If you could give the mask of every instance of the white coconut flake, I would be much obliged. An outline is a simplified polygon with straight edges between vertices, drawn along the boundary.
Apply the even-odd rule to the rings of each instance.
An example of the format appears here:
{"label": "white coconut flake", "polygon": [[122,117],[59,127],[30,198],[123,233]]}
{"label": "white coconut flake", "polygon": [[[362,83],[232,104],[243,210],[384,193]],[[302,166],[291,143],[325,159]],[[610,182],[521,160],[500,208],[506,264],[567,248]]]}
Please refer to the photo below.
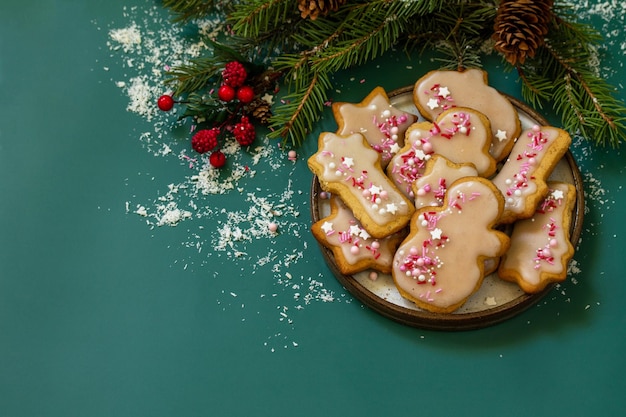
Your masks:
{"label": "white coconut flake", "polygon": [[[106,63],[102,70],[111,78],[112,85],[128,98],[126,110],[146,122],[142,131],[132,132],[133,137],[152,156],[174,161],[180,165],[180,176],[157,180],[152,174],[138,173],[138,178],[150,175],[155,188],[152,198],[139,198],[134,195],[125,202],[126,214],[137,216],[153,230],[184,225],[189,234],[180,244],[194,253],[187,259],[177,259],[172,262],[186,272],[211,265],[207,275],[222,279],[209,260],[222,257],[228,263],[241,265],[242,277],[258,273],[277,289],[271,296],[259,295],[262,300],[283,300],[277,315],[272,305],[267,305],[281,330],[273,333],[264,344],[273,352],[277,348],[298,347],[300,342],[290,340],[296,316],[309,305],[351,300],[346,294],[337,295],[324,287],[321,276],[314,277],[293,273],[289,270],[304,259],[308,248],[303,236],[308,236],[308,223],[300,220],[300,208],[293,198],[303,192],[295,189],[290,177],[299,166],[296,162],[287,159],[286,153],[275,143],[264,137],[258,137],[255,145],[244,149],[231,137],[220,147],[229,161],[223,170],[211,166],[207,155],[199,155],[192,150],[189,141],[181,141],[180,132],[187,129],[190,137],[195,128],[186,121],[177,121],[178,105],[171,112],[161,112],[156,105],[158,97],[168,92],[163,82],[167,70],[203,54],[207,47],[200,39],[204,36],[214,38],[225,33],[226,29],[220,19],[210,19],[194,22],[200,35],[196,38],[184,35],[181,27],[171,24],[171,17],[164,8],[146,0],[145,6],[123,9],[124,23],[109,29],[107,43],[113,63]],[[237,296],[237,292],[224,289],[216,302],[225,310],[231,305],[226,298]],[[249,181],[259,175],[272,175],[266,185],[250,188]],[[238,285],[229,274],[228,279],[223,279],[224,285]],[[278,243],[282,237],[291,239],[289,245]],[[239,305],[241,310],[250,295],[246,294]],[[134,186],[133,178],[126,178],[125,185]],[[277,232],[270,230],[270,224],[278,225]],[[121,72],[114,71],[115,66],[123,68]],[[240,322],[246,322],[249,317],[241,317]]]}

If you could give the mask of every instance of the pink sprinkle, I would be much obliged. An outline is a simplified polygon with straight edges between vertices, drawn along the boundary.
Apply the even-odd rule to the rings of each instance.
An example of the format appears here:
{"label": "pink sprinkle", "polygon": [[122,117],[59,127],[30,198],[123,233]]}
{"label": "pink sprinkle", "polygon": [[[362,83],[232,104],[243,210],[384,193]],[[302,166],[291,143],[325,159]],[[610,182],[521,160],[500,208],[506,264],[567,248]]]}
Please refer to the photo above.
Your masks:
{"label": "pink sprinkle", "polygon": [[361,84],[365,83],[365,79],[361,79],[360,82]]}
{"label": "pink sprinkle", "polygon": [[272,232],[276,232],[278,229],[278,225],[276,223],[272,222],[268,224],[268,229]]}

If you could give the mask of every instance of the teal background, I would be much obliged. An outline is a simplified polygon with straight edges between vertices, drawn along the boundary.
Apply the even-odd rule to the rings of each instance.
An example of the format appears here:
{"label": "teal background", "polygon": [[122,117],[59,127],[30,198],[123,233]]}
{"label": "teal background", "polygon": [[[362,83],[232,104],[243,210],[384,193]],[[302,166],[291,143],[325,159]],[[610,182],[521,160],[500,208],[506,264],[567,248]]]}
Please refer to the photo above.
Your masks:
{"label": "teal background", "polygon": [[[253,178],[245,177],[231,193],[196,198],[197,205],[228,210],[245,209],[248,189],[276,200],[288,185],[295,192],[288,203],[300,209],[299,215],[284,216],[277,236],[241,243],[247,254],[239,259],[211,250],[214,232],[224,218],[218,213],[186,220],[175,227],[150,225],[133,211],[136,204],[151,204],[167,192],[169,183],[182,183],[192,170],[176,154],[188,145],[183,127],[166,131],[176,153],[157,157],[137,138],[154,124],[126,110],[128,98],[114,82],[129,79],[135,69],[127,67],[123,53],[109,48],[109,29],[125,27],[146,8],[168,19],[155,3],[143,0],[92,2],[26,0],[0,3],[0,416],[308,416],[407,415],[610,416],[623,414],[626,365],[624,239],[624,150],[600,149],[576,137],[572,150],[585,179],[587,208],[582,241],[575,256],[579,271],[532,309],[500,325],[475,331],[448,334],[401,326],[365,308],[342,289],[325,265],[313,238],[308,235],[308,189],[312,178],[304,161],[315,145],[311,140],[300,150],[295,164],[275,152],[271,160],[285,159],[278,170],[261,161]],[[359,101],[378,83],[389,90],[408,85],[438,62],[423,58],[408,59],[400,50],[364,67],[335,75],[336,100]],[[613,5],[611,19],[594,11],[595,1],[583,15],[608,37],[600,52],[602,74],[617,88],[616,95],[625,100],[622,44],[626,42],[621,6]],[[492,85],[519,98],[516,74],[504,72],[497,58],[486,59]],[[276,257],[271,264],[254,268],[251,263],[269,252]],[[335,129],[333,120],[327,112],[317,130]],[[558,119],[546,111],[548,119],[558,127]],[[289,263],[285,254],[303,255]],[[313,294],[309,303],[302,301],[303,294]]]}

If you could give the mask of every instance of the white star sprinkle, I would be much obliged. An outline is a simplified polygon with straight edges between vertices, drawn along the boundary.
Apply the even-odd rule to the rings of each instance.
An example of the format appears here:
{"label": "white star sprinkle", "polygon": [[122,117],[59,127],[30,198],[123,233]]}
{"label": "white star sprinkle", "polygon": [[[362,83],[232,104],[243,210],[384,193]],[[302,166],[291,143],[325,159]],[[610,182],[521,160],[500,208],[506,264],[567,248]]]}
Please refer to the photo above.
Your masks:
{"label": "white star sprinkle", "polygon": [[333,231],[333,225],[331,222],[325,221],[321,227],[322,230],[327,234]]}
{"label": "white star sprinkle", "polygon": [[428,155],[422,150],[421,149],[417,149],[416,151],[415,149],[415,157],[419,159],[420,160],[426,160]]}
{"label": "white star sprinkle", "polygon": [[400,147],[398,144],[399,143],[394,143],[394,144],[390,146],[389,151],[390,153],[394,154],[398,153],[401,148]]}
{"label": "white star sprinkle", "polygon": [[358,236],[360,233],[361,229],[359,226],[355,225],[351,225],[349,229],[351,235],[356,236]]}
{"label": "white star sprinkle", "polygon": [[359,235],[362,239],[366,240],[370,238],[370,234],[364,229],[361,229]]}
{"label": "white star sprinkle", "polygon": [[271,95],[267,93],[265,95],[260,98],[268,104],[271,105],[274,103],[274,97]]}
{"label": "white star sprinkle", "polygon": [[349,168],[353,166],[354,166],[354,162],[353,158],[349,157],[345,157],[343,160],[343,164],[347,167]]}
{"label": "white star sprinkle", "polygon": [[390,203],[386,205],[386,211],[392,214],[394,214],[397,212],[398,208],[396,204],[394,203]]}
{"label": "white star sprinkle", "polygon": [[437,99],[432,98],[428,100],[427,106],[432,110],[433,110],[439,107],[439,104]]}
{"label": "white star sprinkle", "polygon": [[562,190],[553,190],[552,194],[552,198],[553,198],[556,200],[560,200],[564,198],[564,194]]}
{"label": "white star sprinkle", "polygon": [[495,136],[497,137],[499,141],[503,141],[507,139],[507,132],[499,129],[498,130]]}
{"label": "white star sprinkle", "polygon": [[375,185],[371,185],[373,186],[370,186],[369,191],[372,195],[378,195],[380,194],[382,190],[381,187]]}
{"label": "white star sprinkle", "polygon": [[445,98],[449,96],[450,94],[450,92],[448,88],[444,86],[439,88],[439,94],[440,96]]}
{"label": "white star sprinkle", "polygon": [[436,240],[441,239],[442,234],[442,230],[438,228],[435,228],[430,232],[431,236],[431,238]]}

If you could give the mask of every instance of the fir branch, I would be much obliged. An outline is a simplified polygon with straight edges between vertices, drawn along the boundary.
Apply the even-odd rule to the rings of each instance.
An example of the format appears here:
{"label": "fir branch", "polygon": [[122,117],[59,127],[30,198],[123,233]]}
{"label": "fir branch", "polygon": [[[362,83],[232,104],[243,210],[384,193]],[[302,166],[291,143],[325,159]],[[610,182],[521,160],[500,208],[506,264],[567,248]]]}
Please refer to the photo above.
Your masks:
{"label": "fir branch", "polygon": [[[256,68],[251,61],[262,58],[265,63],[271,61],[276,71],[283,74],[288,91],[283,104],[276,107],[271,119],[272,135],[299,146],[321,115],[331,86],[329,74],[363,64],[380,56],[404,40],[406,49],[434,50],[442,55],[439,60],[445,68],[458,69],[481,66],[481,59],[491,36],[498,4],[498,0],[357,0],[345,2],[338,10],[314,20],[300,18],[297,0],[244,0],[229,2],[222,0],[164,0],[164,5],[170,8],[180,21],[187,21],[218,12],[226,15],[235,35],[226,40],[227,45],[211,44],[210,56],[196,59],[170,71],[166,83],[176,86],[176,94],[186,94],[191,98],[188,112],[211,114],[210,104],[203,101],[202,91],[214,85],[226,60],[245,61],[252,72]],[[556,0],[549,35],[534,57],[515,67],[522,82],[522,96],[531,106],[541,108],[549,102],[560,117],[566,130],[577,131],[600,144],[615,146],[626,140],[626,106],[614,97],[614,91],[600,75],[597,66],[597,49],[602,37],[590,26],[579,23],[567,5]]]}
{"label": "fir branch", "polygon": [[182,64],[174,68],[167,72],[170,77],[164,81],[166,85],[170,85],[174,87],[174,95],[180,95],[200,91],[204,89],[215,81],[222,67],[221,60],[211,57],[202,57],[191,60],[188,64]]}
{"label": "fir branch", "polygon": [[270,31],[274,28],[288,25],[290,21],[299,18],[298,13],[298,5],[296,0],[250,0],[252,1],[242,2],[229,16],[229,20],[233,25],[233,31],[240,36],[251,38],[256,38],[265,32]]}
{"label": "fir branch", "polygon": [[555,15],[550,32],[550,37],[545,40],[544,46],[538,49],[537,56],[517,68],[523,83],[522,90],[523,98],[534,107],[542,108],[544,104],[551,103],[553,109],[560,117],[564,128],[571,132],[577,132],[599,144],[615,147],[626,140],[626,106],[614,97],[612,90],[604,78],[599,75],[593,65],[597,59],[594,47],[601,38],[597,32],[589,26],[567,20],[568,15]]}
{"label": "fir branch", "polygon": [[549,101],[554,85],[553,80],[547,78],[543,75],[534,72],[527,74],[520,66],[517,69],[521,82],[521,92],[523,100],[527,102],[532,107],[542,109],[543,107],[543,103]]}
{"label": "fir branch", "polygon": [[429,49],[433,49],[442,54],[442,58],[435,58],[442,63],[442,67],[448,69],[460,69],[474,67],[481,67],[481,56],[483,52],[483,46],[491,35],[496,12],[495,2],[475,2],[453,1],[448,4],[445,13],[433,13],[413,17],[410,23],[405,46],[409,51],[417,47],[421,53]]}
{"label": "fir branch", "polygon": [[317,71],[332,72],[362,64],[381,55],[395,45],[402,31],[403,22],[395,18],[383,18],[377,16],[366,22],[347,23],[343,28],[343,33],[349,35],[320,51],[312,60],[312,65]]}
{"label": "fir branch", "polygon": [[269,126],[272,131],[268,136],[271,138],[281,138],[284,142],[289,142],[294,146],[300,146],[307,136],[313,129],[314,125],[319,119],[327,101],[327,92],[331,87],[331,83],[327,75],[323,73],[313,71],[305,76],[308,85],[306,89],[299,89],[285,96],[283,99],[284,104],[276,108],[273,115],[270,119]]}
{"label": "fir branch", "polygon": [[175,22],[186,22],[194,19],[198,19],[206,17],[214,13],[220,4],[219,0],[163,0],[163,5],[171,10],[175,16],[174,19]]}

